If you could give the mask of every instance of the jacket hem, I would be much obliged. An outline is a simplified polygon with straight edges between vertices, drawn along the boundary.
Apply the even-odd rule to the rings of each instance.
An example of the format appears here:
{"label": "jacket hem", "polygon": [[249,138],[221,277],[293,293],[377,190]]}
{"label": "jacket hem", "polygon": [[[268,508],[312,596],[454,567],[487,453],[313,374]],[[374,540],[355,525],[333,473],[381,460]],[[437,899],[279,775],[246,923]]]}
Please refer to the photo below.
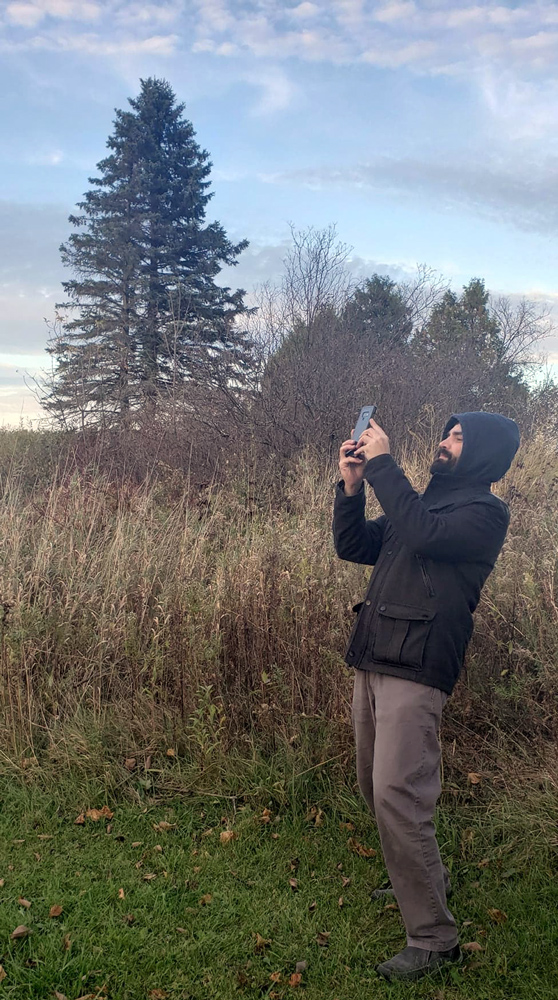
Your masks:
{"label": "jacket hem", "polygon": [[[355,669],[364,670],[398,677],[441,690],[446,694],[451,695],[458,678],[445,681],[439,677],[435,678],[422,671],[418,671],[398,666],[392,666],[388,664],[372,661],[362,661]],[[355,666],[347,660],[348,666]]]}

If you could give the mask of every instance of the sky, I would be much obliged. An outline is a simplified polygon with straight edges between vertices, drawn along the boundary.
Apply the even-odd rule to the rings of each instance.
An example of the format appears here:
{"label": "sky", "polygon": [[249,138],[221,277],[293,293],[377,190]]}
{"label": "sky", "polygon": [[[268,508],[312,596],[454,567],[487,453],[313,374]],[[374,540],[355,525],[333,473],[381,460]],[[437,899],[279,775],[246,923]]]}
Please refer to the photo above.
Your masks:
{"label": "sky", "polygon": [[[481,277],[494,295],[525,296],[558,309],[558,1],[480,2],[425,0],[172,0],[148,3],[137,0],[1,0],[0,5],[0,182],[0,425],[24,424],[41,416],[32,386],[51,362],[45,350],[56,304],[64,298],[61,282],[71,276],[60,264],[59,246],[72,232],[67,218],[88,188],[113,127],[114,111],[138,94],[140,78],[156,76],[169,81],[213,164],[208,221],[218,218],[233,241],[247,238],[251,243],[226,281],[251,292],[256,284],[279,278],[292,224],[298,229],[336,225],[340,240],[350,245],[357,273],[409,278],[419,263],[442,273],[457,291],[473,277]],[[558,363],[558,334],[543,346],[551,362]]]}

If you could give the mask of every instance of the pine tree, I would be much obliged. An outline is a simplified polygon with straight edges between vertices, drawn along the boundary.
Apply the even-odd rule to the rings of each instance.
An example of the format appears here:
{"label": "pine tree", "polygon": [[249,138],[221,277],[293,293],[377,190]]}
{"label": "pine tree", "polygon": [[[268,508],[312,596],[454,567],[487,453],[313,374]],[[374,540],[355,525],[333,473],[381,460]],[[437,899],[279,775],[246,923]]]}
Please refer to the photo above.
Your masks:
{"label": "pine tree", "polygon": [[62,285],[69,299],[60,305],[58,329],[48,349],[56,363],[44,405],[52,412],[65,418],[128,426],[139,412],[155,413],[160,403],[192,380],[209,384],[233,382],[238,387],[249,364],[250,345],[245,334],[239,330],[235,320],[245,312],[244,291],[221,287],[214,281],[224,265],[234,265],[248,241],[232,244],[219,222],[205,224],[211,163],[208,154],[195,142],[195,132],[167,82],[151,78],[141,81],[140,95],[128,101],[132,110],[116,111],[113,132],[106,143],[111,153],[97,165],[100,176],[90,179],[91,188],[79,204],[80,214],[69,216],[75,230],[61,249],[62,260],[76,275]]}

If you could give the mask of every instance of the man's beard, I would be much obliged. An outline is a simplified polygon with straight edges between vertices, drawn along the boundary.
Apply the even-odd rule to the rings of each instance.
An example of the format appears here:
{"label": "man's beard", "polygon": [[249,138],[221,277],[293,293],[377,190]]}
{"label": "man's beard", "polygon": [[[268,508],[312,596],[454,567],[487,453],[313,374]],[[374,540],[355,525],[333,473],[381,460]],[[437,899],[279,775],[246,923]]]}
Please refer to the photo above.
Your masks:
{"label": "man's beard", "polygon": [[[458,459],[450,454],[447,450],[439,448],[436,453],[435,459],[430,468],[430,474],[447,474],[453,472],[457,464]],[[447,456],[443,458],[440,456]]]}

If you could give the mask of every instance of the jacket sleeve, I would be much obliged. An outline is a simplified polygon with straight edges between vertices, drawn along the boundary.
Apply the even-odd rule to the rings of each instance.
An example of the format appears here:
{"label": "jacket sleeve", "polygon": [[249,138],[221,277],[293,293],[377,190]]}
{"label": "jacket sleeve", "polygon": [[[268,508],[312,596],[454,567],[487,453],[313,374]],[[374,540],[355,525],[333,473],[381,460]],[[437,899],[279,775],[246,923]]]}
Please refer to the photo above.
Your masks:
{"label": "jacket sleeve", "polygon": [[365,477],[372,487],[380,504],[393,526],[399,538],[411,552],[420,556],[447,561],[473,562],[486,560],[487,554],[497,542],[501,545],[505,537],[509,521],[509,514],[505,505],[475,501],[448,513],[438,513],[428,511],[404,474],[390,455],[383,455],[369,461],[365,468]]}
{"label": "jacket sleeve", "polygon": [[333,523],[334,545],[339,558],[349,561],[373,566],[377,560],[382,544],[385,524],[387,519],[384,515],[374,520],[365,520],[365,497],[364,486],[356,495],[350,496],[345,495],[343,480],[336,487]]}

